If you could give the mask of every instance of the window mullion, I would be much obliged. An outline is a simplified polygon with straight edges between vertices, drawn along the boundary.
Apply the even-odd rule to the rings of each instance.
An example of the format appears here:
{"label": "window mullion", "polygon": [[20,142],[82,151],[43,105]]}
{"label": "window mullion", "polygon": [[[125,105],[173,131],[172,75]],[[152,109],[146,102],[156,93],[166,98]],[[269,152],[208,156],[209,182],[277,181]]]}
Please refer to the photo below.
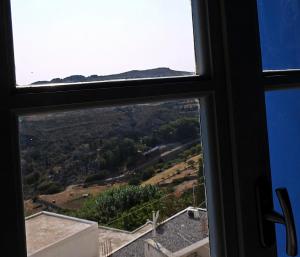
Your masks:
{"label": "window mullion", "polygon": [[185,95],[190,95],[188,96],[203,94],[212,91],[215,86],[213,81],[200,82],[196,81],[182,81],[184,82],[162,83],[144,85],[140,82],[133,86],[115,88],[85,89],[68,91],[68,90],[55,92],[31,93],[20,93],[12,95],[10,99],[11,109],[21,108],[42,107],[62,105],[82,104],[90,102],[115,101],[120,103],[126,101],[126,99],[147,99],[172,96],[173,97]]}
{"label": "window mullion", "polygon": [[12,28],[11,23],[10,0],[4,0],[0,2],[0,61],[0,76],[1,94],[4,96],[9,94],[12,90],[15,83],[15,73],[13,47]]}
{"label": "window mullion", "polygon": [[282,71],[267,71],[263,72],[263,82],[265,90],[276,90],[280,89],[299,88],[300,86],[300,71],[298,70],[284,70]]}

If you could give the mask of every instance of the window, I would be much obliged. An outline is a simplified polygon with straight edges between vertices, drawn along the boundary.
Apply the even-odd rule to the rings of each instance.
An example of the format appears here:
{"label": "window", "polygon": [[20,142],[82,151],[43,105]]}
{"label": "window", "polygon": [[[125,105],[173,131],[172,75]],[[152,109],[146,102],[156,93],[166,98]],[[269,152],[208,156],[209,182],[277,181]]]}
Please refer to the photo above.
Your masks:
{"label": "window", "polygon": [[[26,257],[26,234],[24,218],[25,211],[23,206],[22,171],[26,165],[19,157],[25,154],[23,149],[19,147],[19,138],[25,121],[32,120],[32,115],[44,115],[48,117],[54,114],[73,113],[101,108],[173,101],[179,101],[185,99],[199,99],[201,108],[201,135],[207,200],[210,256],[250,257],[257,256],[277,256],[276,241],[264,245],[261,236],[261,220],[265,215],[259,212],[257,185],[260,179],[266,180],[265,193],[267,211],[273,211],[273,206],[268,153],[268,145],[265,113],[264,90],[286,86],[299,87],[299,77],[297,72],[262,72],[260,52],[257,5],[255,1],[240,1],[196,0],[175,2],[192,7],[189,21],[193,29],[193,40],[195,59],[194,76],[179,76],[163,78],[155,78],[143,75],[143,79],[108,81],[102,82],[96,81],[86,86],[86,82],[63,81],[56,86],[24,86],[40,80],[50,81],[56,77],[63,78],[74,75],[89,76],[93,73],[76,72],[69,74],[19,82],[18,60],[21,56],[17,49],[17,36],[13,37],[17,30],[16,19],[15,7],[16,1],[2,0],[0,4],[0,65],[2,126],[3,131],[0,135],[3,152],[1,156],[3,181],[2,194],[3,205],[8,211],[3,213],[5,221],[1,233],[5,234],[3,252],[7,252],[12,256]],[[93,221],[84,222],[76,219],[64,219],[64,230],[57,230],[62,238],[71,237],[73,256],[83,252],[92,256],[94,247],[75,247],[87,242],[100,243],[92,240],[98,232],[98,224]],[[171,254],[161,241],[157,244],[145,237],[145,245],[138,245],[139,248],[145,247],[146,254],[157,253],[157,248],[164,249],[164,254]],[[46,215],[48,229],[58,229],[63,226],[55,226],[58,215]],[[113,247],[108,240],[101,244],[101,254],[106,255]],[[30,177],[24,172],[24,182],[28,183],[41,182],[38,174]],[[268,235],[275,237],[275,226],[269,223]],[[90,231],[86,240],[76,236],[83,231]],[[36,227],[44,223],[39,218],[29,224]],[[57,185],[51,183],[42,189],[57,190]],[[20,144],[31,143],[31,137],[23,137]],[[166,13],[176,5],[173,0],[166,9]],[[189,233],[185,232],[182,242],[187,242]],[[188,209],[189,215],[196,217],[193,209]],[[24,193],[30,193],[31,188],[24,187]],[[187,253],[177,249],[181,257]],[[53,208],[58,199],[51,199]],[[181,56],[182,52],[178,51],[173,57]],[[123,71],[139,69],[131,67]],[[95,70],[94,75],[103,74]],[[55,65],[61,65],[59,59]],[[85,69],[90,63],[85,62]],[[150,37],[155,41],[156,35]],[[24,83],[22,87],[15,86]],[[152,221],[157,216],[155,212]],[[183,14],[190,15],[190,11]],[[117,56],[116,63],[120,60]],[[43,235],[38,239],[44,239]]]}
{"label": "window", "polygon": [[[209,120],[206,116],[213,106],[209,90],[215,84],[201,76],[189,75],[209,75],[209,50],[205,42],[208,40],[205,17],[205,6],[197,2],[181,1],[166,3],[148,1],[131,3],[132,9],[120,2],[112,6],[104,2],[102,7],[113,8],[120,20],[123,14],[125,23],[133,19],[127,26],[128,31],[118,30],[108,32],[116,36],[126,35],[123,50],[130,55],[123,57],[118,53],[108,66],[108,60],[102,59],[104,66],[95,64],[91,55],[85,59],[80,55],[81,51],[109,51],[120,50],[119,46],[103,45],[104,50],[95,40],[78,39],[81,49],[71,43],[71,37],[64,38],[63,31],[72,32],[75,27],[70,21],[80,19],[80,26],[86,33],[101,21],[94,11],[102,4],[91,1],[90,5],[74,4],[65,12],[61,3],[59,10],[50,11],[58,7],[56,2],[49,5],[34,2],[28,3],[24,6],[17,1],[11,1],[12,18],[8,27],[14,34],[14,46],[5,39],[4,43],[14,48],[14,58],[6,56],[16,65],[8,74],[12,80],[6,82],[17,104],[10,109],[18,125],[11,127],[15,130],[13,148],[16,165],[19,192],[16,196],[23,196],[18,201],[19,213],[23,213],[26,221],[19,219],[20,224],[24,224],[23,231],[18,230],[20,238],[26,239],[16,255],[29,256],[46,253],[56,256],[55,251],[64,251],[65,255],[96,256],[130,256],[138,251],[142,254],[152,254],[156,252],[181,255],[202,253],[207,256],[216,249],[209,249],[207,205],[204,186],[204,162],[210,165],[211,160],[204,161],[202,152],[213,149],[214,142],[210,143]],[[47,26],[50,20],[55,34],[61,33],[61,42],[51,41],[51,30]],[[202,143],[200,139],[200,103],[203,116],[201,126],[206,139]],[[113,29],[115,18],[106,24],[101,23],[102,28]],[[99,78],[110,64],[114,70],[108,71],[109,77]],[[85,9],[95,14],[84,17],[78,14]],[[73,51],[80,54],[72,59],[65,57]],[[59,48],[64,44],[70,45],[59,54]],[[210,195],[220,195],[217,186]],[[71,68],[77,65],[74,69],[62,74],[67,67]],[[85,79],[94,74],[99,74],[91,80]],[[142,26],[147,32],[137,33]],[[36,41],[28,38],[35,33]],[[106,202],[109,197],[115,206]],[[138,25],[136,18],[145,22]],[[64,246],[65,238],[71,245]],[[138,41],[137,35],[141,36],[144,41]],[[84,87],[85,82],[95,82]],[[128,42],[137,43],[133,48]],[[87,46],[87,42],[97,46]],[[49,88],[46,84],[56,84]],[[89,241],[84,241],[85,233]],[[146,242],[147,250],[142,249]],[[99,61],[99,55],[94,58]]]}
{"label": "window", "polygon": [[26,1],[12,0],[12,17],[17,86],[32,86],[52,84],[92,82],[98,81],[163,77],[182,76],[190,76],[195,74],[195,55],[194,50],[192,17],[190,1],[175,0],[171,1],[147,0],[132,1],[128,3],[123,1],[115,1],[111,2],[90,0],[86,1]]}
{"label": "window", "polygon": [[[85,221],[95,222],[99,225],[96,235],[87,234],[92,241],[86,246],[102,256],[112,254],[112,256],[145,256],[144,248],[139,246],[147,242],[152,248],[154,241],[174,254],[179,251],[189,253],[202,252],[209,256],[208,225],[204,182],[202,144],[200,138],[200,108],[198,99],[184,99],[178,100],[109,107],[81,109],[81,110],[45,113],[20,116],[19,123],[20,154],[27,240],[27,256],[47,253],[54,256],[57,247],[62,249],[67,257],[72,253],[60,234],[64,232],[58,228],[64,225],[66,219],[74,222],[72,226],[82,233],[79,222],[75,223],[73,219],[78,218]],[[153,211],[157,216],[156,237],[153,236]],[[77,245],[81,249],[85,247],[85,243]],[[71,237],[66,231],[64,237]],[[163,251],[155,248],[150,251]],[[80,256],[89,256],[86,252]]]}

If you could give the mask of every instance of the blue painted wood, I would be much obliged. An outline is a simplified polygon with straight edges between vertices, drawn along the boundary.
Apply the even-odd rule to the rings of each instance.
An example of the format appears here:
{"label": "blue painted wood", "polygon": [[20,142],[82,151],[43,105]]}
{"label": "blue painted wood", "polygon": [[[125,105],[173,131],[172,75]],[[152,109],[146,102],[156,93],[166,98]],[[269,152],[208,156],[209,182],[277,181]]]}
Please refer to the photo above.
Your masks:
{"label": "blue painted wood", "polygon": [[263,68],[265,70],[290,69],[300,68],[300,0],[257,0],[260,26],[260,33],[262,54]]}
{"label": "blue painted wood", "polygon": [[[267,117],[269,142],[273,189],[280,187],[287,187],[290,197],[294,214],[298,237],[298,245],[300,245],[299,236],[300,238],[300,155],[300,89],[293,89],[295,90],[275,91],[266,93],[266,99]],[[278,249],[278,256],[283,257],[287,256],[285,253],[285,230],[283,226],[277,225],[276,229]],[[274,192],[274,201],[276,210],[280,210],[279,204]]]}

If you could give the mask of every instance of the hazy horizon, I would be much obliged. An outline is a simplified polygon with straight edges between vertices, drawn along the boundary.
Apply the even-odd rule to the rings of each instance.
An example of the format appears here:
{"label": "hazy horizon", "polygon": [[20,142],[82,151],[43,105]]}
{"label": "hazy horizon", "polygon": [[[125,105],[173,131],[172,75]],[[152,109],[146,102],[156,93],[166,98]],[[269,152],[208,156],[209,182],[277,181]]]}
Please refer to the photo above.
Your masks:
{"label": "hazy horizon", "polygon": [[195,72],[195,64],[191,7],[190,0],[132,0],[128,2],[120,0],[110,1],[84,0],[53,0],[49,1],[31,0],[11,0],[15,58],[17,85],[27,85],[37,81],[50,80],[54,78],[63,78],[73,75],[84,75],[82,76],[115,74],[133,70],[142,70],[166,67],[175,70]]}

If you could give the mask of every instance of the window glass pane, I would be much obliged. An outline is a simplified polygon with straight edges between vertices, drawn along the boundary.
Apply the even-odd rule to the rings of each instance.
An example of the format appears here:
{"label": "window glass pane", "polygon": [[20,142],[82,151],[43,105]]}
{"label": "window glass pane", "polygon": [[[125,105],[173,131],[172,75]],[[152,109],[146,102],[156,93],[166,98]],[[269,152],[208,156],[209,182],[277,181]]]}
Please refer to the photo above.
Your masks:
{"label": "window glass pane", "polygon": [[[200,138],[200,110],[199,101],[195,99],[186,99],[154,103],[89,109],[52,113],[46,113],[19,117],[20,152],[26,222],[27,248],[28,254],[48,252],[48,256],[56,257],[55,250],[65,251],[64,257],[80,256],[85,257],[104,256],[114,253],[110,256],[163,256],[164,251],[170,255],[182,250],[188,256],[209,256],[208,226],[204,183],[202,146]],[[69,244],[65,243],[67,237]]]}
{"label": "window glass pane", "polygon": [[274,0],[257,0],[258,4],[261,45],[263,69],[266,70],[275,70],[296,69],[300,69],[300,35],[299,31],[300,23],[300,1]]}
{"label": "window glass pane", "polygon": [[[300,90],[287,90],[283,91],[275,91],[266,93],[267,120],[268,124],[269,143],[271,163],[273,189],[280,187],[286,187],[288,190],[293,210],[296,227],[299,234],[300,228],[300,189],[299,185],[300,177],[300,161],[299,157],[300,149]],[[278,256],[283,257],[287,256],[285,252],[286,245],[285,244],[286,240],[285,227],[277,224],[276,229],[277,234]],[[274,198],[275,208],[281,213],[281,209],[278,200],[274,192]],[[299,243],[299,236],[298,238],[298,245]]]}
{"label": "window glass pane", "polygon": [[46,0],[42,1],[36,0],[11,0],[17,86],[56,83],[69,83],[124,79],[163,77],[190,75],[195,74],[195,64],[191,2],[187,0],[133,0],[129,1],[117,0],[112,1],[96,0]]}

